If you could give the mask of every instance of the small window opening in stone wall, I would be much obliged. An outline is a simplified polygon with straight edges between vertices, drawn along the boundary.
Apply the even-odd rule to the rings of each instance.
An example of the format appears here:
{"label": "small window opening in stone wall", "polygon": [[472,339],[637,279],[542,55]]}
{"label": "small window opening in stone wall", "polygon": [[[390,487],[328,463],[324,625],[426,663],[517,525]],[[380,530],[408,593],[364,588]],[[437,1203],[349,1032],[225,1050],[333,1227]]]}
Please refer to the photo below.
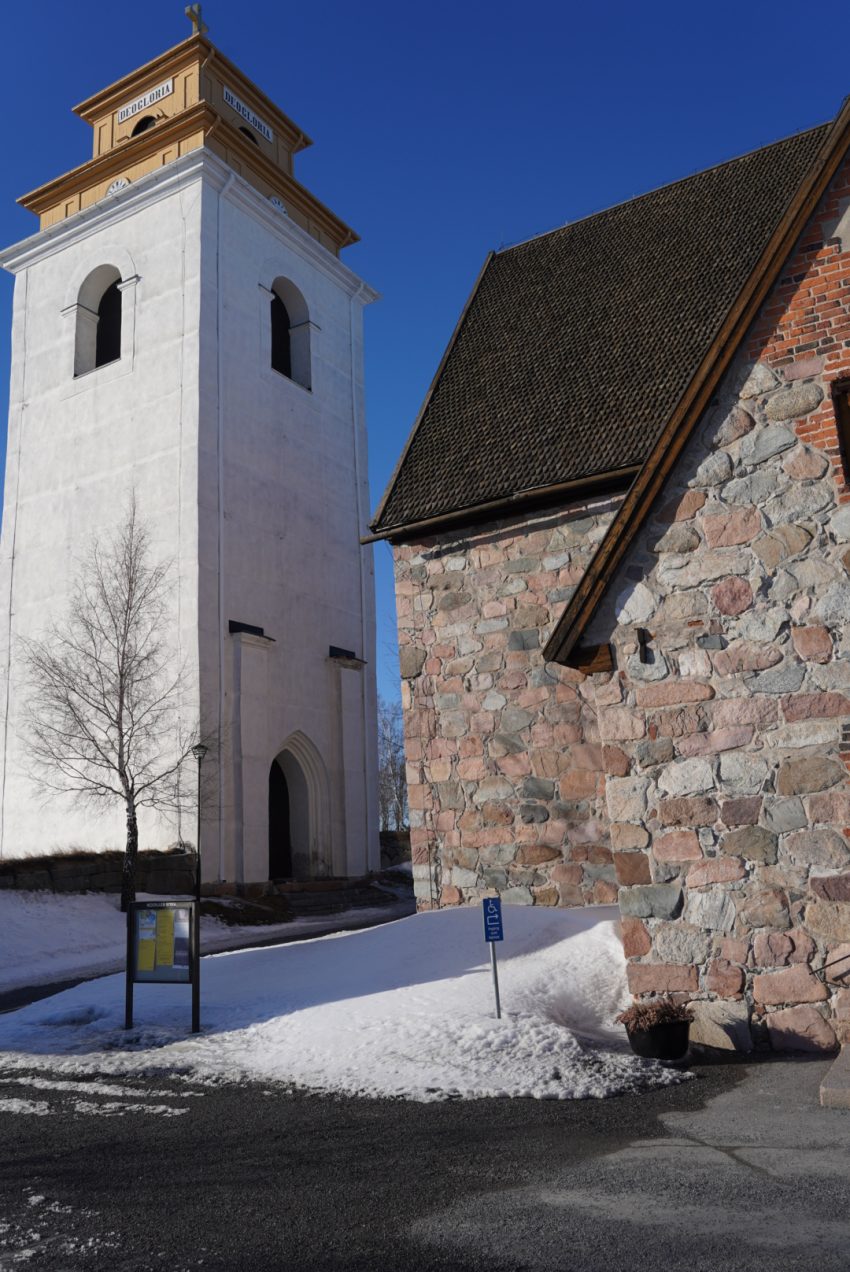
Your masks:
{"label": "small window opening in stone wall", "polygon": [[121,276],[115,266],[103,265],[94,270],[86,279],[80,290],[76,307],[76,319],[74,375],[79,376],[119,359],[121,355],[122,309]]}
{"label": "small window opening in stone wall", "polygon": [[832,389],[833,404],[836,421],[841,461],[845,483],[850,484],[850,381],[837,381]]}
{"label": "small window opening in stone wall", "polygon": [[244,135],[255,145],[259,147],[259,142],[255,134],[248,128],[244,126],[239,126],[239,131]]}
{"label": "small window opening in stone wall", "polygon": [[134,126],[131,131],[131,137],[137,136],[153,127],[157,122],[156,117],[152,115],[148,115],[141,118]]}
{"label": "small window opening in stone wall", "polygon": [[271,334],[271,368],[307,389],[311,388],[310,320],[305,300],[300,292],[287,278],[277,278],[272,286],[272,296],[270,308]]}

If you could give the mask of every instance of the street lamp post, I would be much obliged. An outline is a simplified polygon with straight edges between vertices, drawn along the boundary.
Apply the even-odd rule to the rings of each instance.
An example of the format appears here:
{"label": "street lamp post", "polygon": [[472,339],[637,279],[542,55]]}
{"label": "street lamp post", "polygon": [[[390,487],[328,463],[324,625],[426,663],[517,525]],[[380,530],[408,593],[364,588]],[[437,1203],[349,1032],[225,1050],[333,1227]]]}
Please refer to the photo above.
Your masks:
{"label": "street lamp post", "polygon": [[202,764],[208,749],[204,744],[198,743],[192,749],[192,753],[196,759],[198,771],[197,804],[196,871],[195,883],[194,938],[195,954],[193,970],[192,999],[192,1030],[195,1034],[200,1031],[200,913],[202,870],[201,863],[201,774]]}
{"label": "street lamp post", "polygon": [[201,770],[203,761],[208,749],[204,744],[198,743],[192,749],[192,753],[197,761],[198,780],[197,791],[197,825],[196,848],[196,902],[199,907],[201,899]]}

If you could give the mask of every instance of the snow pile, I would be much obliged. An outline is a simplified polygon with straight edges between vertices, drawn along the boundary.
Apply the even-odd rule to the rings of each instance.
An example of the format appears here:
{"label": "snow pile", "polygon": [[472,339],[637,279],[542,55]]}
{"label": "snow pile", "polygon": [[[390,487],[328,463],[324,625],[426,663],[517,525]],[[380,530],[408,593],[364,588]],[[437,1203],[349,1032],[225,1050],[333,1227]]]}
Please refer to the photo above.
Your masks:
{"label": "snow pile", "polygon": [[70,979],[74,976],[114,970],[117,962],[122,964],[126,947],[126,918],[120,912],[119,897],[105,894],[54,894],[50,892],[23,892],[10,890],[0,892],[0,991]]}
{"label": "snow pile", "polygon": [[[29,892],[12,890],[0,891],[0,992],[108,973],[123,968],[126,954],[126,917],[120,912],[120,898],[113,893],[57,894],[45,891]],[[320,932],[344,926],[350,917],[360,923],[385,919],[389,913],[405,913],[407,903],[401,903],[395,912],[383,905],[330,915],[303,916],[281,924],[229,924],[205,915],[201,921],[201,947],[206,952],[238,947],[272,938],[300,936],[307,932]],[[138,893],[138,900],[148,899],[151,894]]]}
{"label": "snow pile", "polygon": [[50,1107],[46,1101],[35,1101],[18,1098],[0,1098],[0,1112],[4,1112],[19,1115],[34,1115],[45,1116],[50,1114]]}
{"label": "snow pile", "polygon": [[682,1074],[630,1056],[613,1017],[629,1000],[615,907],[567,910],[516,907],[505,911],[505,942],[499,947],[503,1019],[495,1020],[488,954],[480,908],[455,909],[423,914],[369,930],[297,943],[207,957],[202,964],[202,1036],[189,1035],[189,991],[185,986],[136,986],[136,1026],[128,1034],[122,1029],[124,982],[120,975],[93,981],[0,1018],[0,1046],[6,1054],[5,1070],[39,1067],[67,1073],[179,1073],[199,1082],[249,1079],[293,1083],[316,1090],[428,1100],[456,1096],[600,1097],[678,1082]]}

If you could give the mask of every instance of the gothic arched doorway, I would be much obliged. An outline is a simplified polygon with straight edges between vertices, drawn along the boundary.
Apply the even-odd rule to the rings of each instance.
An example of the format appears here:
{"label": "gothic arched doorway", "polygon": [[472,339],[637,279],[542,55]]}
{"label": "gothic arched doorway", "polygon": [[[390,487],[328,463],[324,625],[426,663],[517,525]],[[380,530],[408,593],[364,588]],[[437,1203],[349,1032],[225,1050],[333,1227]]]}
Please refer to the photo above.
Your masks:
{"label": "gothic arched doorway", "polygon": [[269,775],[268,810],[269,832],[269,879],[287,879],[292,877],[292,849],[290,819],[290,804],[288,784],[284,773],[277,759],[272,762]]}
{"label": "gothic arched doorway", "polygon": [[327,827],[327,779],[321,759],[312,743],[301,732],[292,735],[271,764],[269,774],[269,879],[307,879],[331,875]]}

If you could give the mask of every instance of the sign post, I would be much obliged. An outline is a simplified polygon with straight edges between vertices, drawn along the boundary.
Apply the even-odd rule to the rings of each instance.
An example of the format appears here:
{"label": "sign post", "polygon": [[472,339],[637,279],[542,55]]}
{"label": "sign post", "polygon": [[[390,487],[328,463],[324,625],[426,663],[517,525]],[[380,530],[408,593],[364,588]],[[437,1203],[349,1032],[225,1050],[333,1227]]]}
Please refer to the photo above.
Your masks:
{"label": "sign post", "polygon": [[127,953],[125,1009],[125,1029],[132,1029],[134,988],[135,983],[180,983],[192,985],[192,1032],[199,1032],[199,953],[196,903],[188,901],[157,900],[131,903],[127,913]]}
{"label": "sign post", "polygon": [[499,897],[488,897],[483,899],[483,907],[485,938],[490,947],[491,963],[497,1020],[501,1018],[501,1013],[496,952],[496,942],[503,940],[501,901]]}

